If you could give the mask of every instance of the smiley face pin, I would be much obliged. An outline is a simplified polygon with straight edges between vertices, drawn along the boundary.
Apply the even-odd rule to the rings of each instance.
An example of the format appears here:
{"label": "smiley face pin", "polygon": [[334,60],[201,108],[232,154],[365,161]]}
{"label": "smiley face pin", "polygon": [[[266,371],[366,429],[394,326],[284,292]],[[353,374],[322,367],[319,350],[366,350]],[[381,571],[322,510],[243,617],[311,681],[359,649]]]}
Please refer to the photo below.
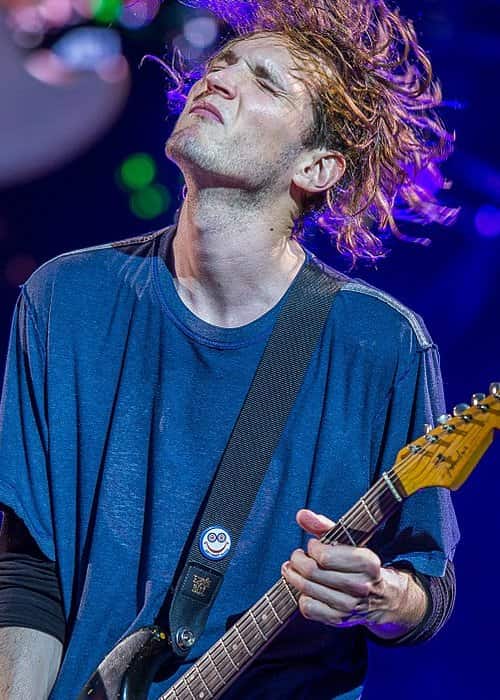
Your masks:
{"label": "smiley face pin", "polygon": [[199,539],[199,545],[201,553],[207,558],[213,560],[219,560],[225,557],[228,553],[231,547],[231,538],[229,532],[224,528],[220,526],[211,526],[202,532]]}

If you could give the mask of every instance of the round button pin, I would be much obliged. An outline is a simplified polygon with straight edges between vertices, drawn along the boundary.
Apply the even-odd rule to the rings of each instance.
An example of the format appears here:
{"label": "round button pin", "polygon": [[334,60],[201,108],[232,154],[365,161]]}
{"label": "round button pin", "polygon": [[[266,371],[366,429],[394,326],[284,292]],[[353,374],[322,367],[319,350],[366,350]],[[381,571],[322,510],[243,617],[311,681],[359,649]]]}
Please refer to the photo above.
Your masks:
{"label": "round button pin", "polygon": [[201,533],[199,540],[199,545],[201,553],[206,557],[213,560],[218,560],[224,558],[228,553],[231,547],[231,538],[229,532],[224,528],[220,526],[210,526]]}

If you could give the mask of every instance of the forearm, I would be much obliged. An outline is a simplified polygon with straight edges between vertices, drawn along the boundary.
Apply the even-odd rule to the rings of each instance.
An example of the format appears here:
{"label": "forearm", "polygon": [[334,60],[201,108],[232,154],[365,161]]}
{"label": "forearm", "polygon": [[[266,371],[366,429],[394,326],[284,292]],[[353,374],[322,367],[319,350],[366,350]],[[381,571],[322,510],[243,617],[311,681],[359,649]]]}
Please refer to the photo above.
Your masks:
{"label": "forearm", "polygon": [[0,700],[46,700],[54,684],[60,665],[63,647],[60,641],[52,636],[40,631],[21,627],[5,627],[0,629]]}

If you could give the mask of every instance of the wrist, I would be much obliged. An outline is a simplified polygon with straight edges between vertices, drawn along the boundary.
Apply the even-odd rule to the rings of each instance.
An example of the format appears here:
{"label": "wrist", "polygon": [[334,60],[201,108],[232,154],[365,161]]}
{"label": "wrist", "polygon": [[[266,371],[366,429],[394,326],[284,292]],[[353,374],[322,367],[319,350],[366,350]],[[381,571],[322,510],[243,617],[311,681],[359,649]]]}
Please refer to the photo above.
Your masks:
{"label": "wrist", "polygon": [[410,573],[389,567],[382,567],[381,572],[383,584],[383,592],[379,609],[365,621],[365,625],[370,632],[382,639],[394,639],[404,636],[413,630],[424,619],[429,603],[427,594],[417,578]]}

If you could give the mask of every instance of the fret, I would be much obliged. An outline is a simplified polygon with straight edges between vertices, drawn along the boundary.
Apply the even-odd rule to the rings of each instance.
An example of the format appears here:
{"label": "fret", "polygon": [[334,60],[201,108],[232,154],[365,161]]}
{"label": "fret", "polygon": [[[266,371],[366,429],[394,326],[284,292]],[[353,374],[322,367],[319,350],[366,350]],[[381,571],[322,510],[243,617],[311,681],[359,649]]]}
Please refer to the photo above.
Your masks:
{"label": "fret", "polygon": [[[194,667],[197,672],[200,679],[203,685],[206,689],[208,693],[209,698],[213,697],[213,694],[211,690],[205,681],[198,666],[198,664],[194,664]],[[204,691],[200,691],[200,693],[198,693],[198,697],[201,700],[205,697],[205,695]]]}
{"label": "fret", "polygon": [[392,494],[397,501],[399,502],[403,501],[401,496],[397,490],[386,472],[382,472],[382,477],[387,485]]}
{"label": "fret", "polygon": [[364,499],[365,498],[360,498],[359,500],[369,517],[373,524],[378,525],[378,521],[374,516],[372,512],[366,503]]}
{"label": "fret", "polygon": [[260,635],[256,635],[250,614],[248,610],[245,615],[237,621],[238,628],[237,632],[240,638],[243,637],[244,645],[240,644],[241,651],[244,661],[253,656],[260,649],[261,643]]}
{"label": "fret", "polygon": [[181,679],[183,680],[186,687],[189,693],[193,700],[196,700],[196,696],[194,694],[191,690],[187,677],[186,678],[187,674],[185,674]]}
{"label": "fret", "polygon": [[254,606],[257,615],[260,622],[261,628],[268,638],[274,633],[276,626],[276,621],[275,616],[270,614],[269,609],[269,604],[264,597],[258,604],[258,609]]}
{"label": "fret", "polygon": [[[253,656],[254,652],[251,645],[251,639],[248,633],[248,617],[247,614],[240,618],[226,634],[227,646],[234,655],[234,657],[239,664],[244,664]],[[258,650],[259,646],[259,640],[255,649]]]}
{"label": "fret", "polygon": [[251,608],[249,611],[249,615],[256,625],[259,632],[265,641],[269,640],[268,639],[268,638],[264,633],[261,628],[260,625],[253,612]]}
{"label": "fret", "polygon": [[281,580],[286,590],[289,594],[292,599],[295,608],[297,605],[297,600],[292,591],[290,586],[287,581],[283,576]]}
{"label": "fret", "polygon": [[356,542],[350,534],[349,530],[347,528],[344,524],[341,517],[341,519],[339,519],[337,523],[342,529],[345,534],[353,546],[356,546],[357,544]]}
{"label": "fret", "polygon": [[265,600],[266,600],[274,615],[279,624],[283,624],[283,621],[278,614],[275,609],[273,604],[270,599],[267,593],[265,595]]}
{"label": "fret", "polygon": [[225,652],[233,666],[234,666],[235,670],[239,670],[239,666],[236,664],[226,646],[224,640],[224,638],[221,638],[221,644]]}
{"label": "fret", "polygon": [[249,657],[253,656],[253,653],[247,645],[240,631],[238,623],[237,625],[236,623],[235,628],[243,646],[247,653]]}
{"label": "fret", "polygon": [[225,679],[220,672],[216,663],[211,654],[211,650],[207,650],[209,651],[205,654],[211,663],[216,673],[219,677],[222,683],[225,684]]}
{"label": "fret", "polygon": [[274,612],[281,618],[282,622],[286,621],[290,614],[296,607],[295,600],[292,605],[288,594],[285,590],[280,590],[273,603]]}

